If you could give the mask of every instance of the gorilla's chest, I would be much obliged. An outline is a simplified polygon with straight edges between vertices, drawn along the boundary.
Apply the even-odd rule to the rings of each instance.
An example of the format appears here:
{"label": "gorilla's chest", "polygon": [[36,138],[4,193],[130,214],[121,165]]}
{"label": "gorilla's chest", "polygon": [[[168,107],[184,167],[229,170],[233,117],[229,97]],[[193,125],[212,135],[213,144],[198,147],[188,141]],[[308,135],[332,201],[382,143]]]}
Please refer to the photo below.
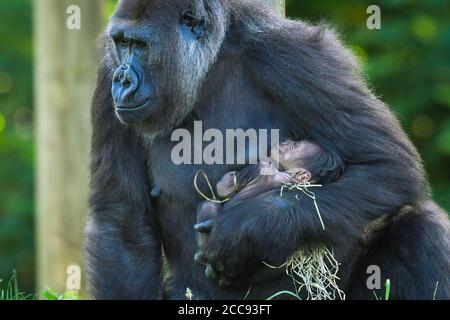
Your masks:
{"label": "gorilla's chest", "polygon": [[[210,144],[204,143],[195,145],[194,141],[184,148],[181,153],[190,153],[190,160],[180,163],[181,159],[178,150],[184,142],[174,142],[169,139],[155,142],[150,150],[149,161],[150,178],[152,182],[152,188],[160,189],[160,196],[154,200],[157,204],[171,207],[175,210],[184,210],[195,207],[202,199],[195,187],[194,180],[196,178],[197,184],[203,192],[209,194],[209,189],[203,176],[196,173],[205,172],[210,182],[214,185],[227,171],[238,170],[245,164],[238,164],[234,161],[227,164],[226,158],[228,153],[223,149],[223,161],[211,163],[206,155],[207,149]],[[235,158],[245,156],[246,160],[251,157],[257,159],[257,151],[251,148],[247,147],[245,149],[235,154]]]}
{"label": "gorilla's chest", "polygon": [[[287,134],[282,130],[277,118],[266,116],[253,119],[247,115],[240,115],[240,119],[235,119],[235,123],[217,118],[210,121],[188,121],[169,136],[154,141],[149,148],[149,168],[152,187],[161,190],[160,197],[168,203],[181,209],[196,206],[202,199],[194,186],[194,179],[199,171],[204,171],[212,184],[214,186],[223,175],[229,171],[239,170],[244,166],[251,163],[256,163],[270,152],[270,146],[286,138]],[[199,186],[205,194],[209,191],[205,179],[199,174],[197,181]],[[232,119],[239,115],[227,116]]]}
{"label": "gorilla's chest", "polygon": [[[192,154],[192,162],[179,164],[174,157],[173,152],[179,142],[173,142],[169,139],[162,139],[153,143],[149,150],[149,174],[153,189],[160,189],[159,197],[153,198],[155,213],[159,222],[165,253],[171,267],[186,266],[187,262],[191,263],[195,250],[195,233],[193,227],[195,223],[197,206],[204,200],[199,194],[194,186],[194,179],[198,171],[203,170],[213,186],[228,171],[241,169],[242,165],[226,164],[206,164],[202,158],[200,163],[194,163],[194,154]],[[198,187],[206,194],[210,195],[208,187],[202,175],[198,175]],[[194,147],[192,145],[191,152],[202,152]]]}
{"label": "gorilla's chest", "polygon": [[[167,136],[153,141],[148,147],[149,157],[149,176],[152,183],[152,188],[160,189],[160,195],[154,199],[155,213],[158,217],[165,252],[172,268],[184,265],[187,261],[191,261],[195,250],[195,233],[193,227],[195,223],[197,206],[204,200],[199,194],[194,186],[194,178],[201,169],[205,172],[213,187],[227,171],[237,171],[249,163],[250,159],[257,161],[261,153],[268,152],[272,143],[271,138],[275,131],[279,136],[279,140],[285,140],[288,136],[283,115],[268,107],[261,109],[261,104],[239,104],[237,101],[233,108],[219,108],[208,114],[202,114],[200,123],[193,119],[186,120],[178,129]],[[234,138],[234,146],[228,134],[231,129],[235,134],[237,129],[241,129],[241,133],[250,134],[241,145]],[[210,195],[209,189],[203,177],[198,175],[198,185],[203,193]],[[216,152],[211,152],[211,144],[215,142]],[[214,159],[207,158],[213,153]],[[241,110],[248,110],[244,114]]]}

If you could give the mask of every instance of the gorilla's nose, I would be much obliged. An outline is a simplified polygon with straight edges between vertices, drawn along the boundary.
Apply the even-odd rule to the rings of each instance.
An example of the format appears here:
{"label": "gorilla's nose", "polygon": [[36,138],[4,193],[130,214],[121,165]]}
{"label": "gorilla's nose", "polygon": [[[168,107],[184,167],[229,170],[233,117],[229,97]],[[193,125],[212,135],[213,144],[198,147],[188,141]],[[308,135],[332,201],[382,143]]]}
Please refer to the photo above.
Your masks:
{"label": "gorilla's nose", "polygon": [[112,90],[114,101],[116,104],[126,104],[126,102],[132,100],[139,87],[139,78],[138,74],[130,64],[122,64],[116,71],[113,77],[113,86]]}

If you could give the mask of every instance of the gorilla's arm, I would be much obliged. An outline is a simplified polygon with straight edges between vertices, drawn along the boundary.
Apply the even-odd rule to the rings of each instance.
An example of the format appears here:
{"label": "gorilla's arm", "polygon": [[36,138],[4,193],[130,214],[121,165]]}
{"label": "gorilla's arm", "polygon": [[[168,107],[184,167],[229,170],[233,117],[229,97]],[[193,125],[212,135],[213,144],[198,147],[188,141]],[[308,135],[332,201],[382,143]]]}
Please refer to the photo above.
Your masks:
{"label": "gorilla's arm", "polygon": [[103,66],[100,71],[92,108],[93,129],[91,173],[92,177],[90,201],[91,211],[86,230],[87,269],[90,279],[91,292],[94,298],[101,299],[159,299],[161,294],[161,247],[157,235],[155,223],[151,215],[151,203],[145,161],[142,156],[143,149],[136,134],[117,120],[112,104],[110,90],[111,76]]}
{"label": "gorilla's arm", "polygon": [[359,75],[358,66],[351,53],[342,47],[332,32],[309,26],[300,22],[274,20],[272,25],[269,14],[264,22],[272,27],[251,35],[251,29],[240,44],[247,59],[243,63],[247,66],[256,87],[261,90],[261,94],[271,100],[273,106],[281,106],[280,112],[288,112],[292,121],[289,128],[293,135],[292,140],[305,137],[325,148],[327,152],[335,157],[337,164],[342,159],[346,166],[346,171],[338,181],[314,189],[326,230],[322,230],[313,201],[300,193],[285,193],[282,198],[276,191],[253,198],[231,208],[226,208],[210,223],[211,234],[204,253],[205,259],[226,273],[247,277],[260,267],[262,260],[274,264],[282,262],[305,243],[318,241],[332,245],[341,262],[350,256],[352,247],[367,225],[381,216],[396,212],[403,206],[409,204],[414,205],[429,194],[419,156],[403,132],[398,122],[384,104],[374,97]]}

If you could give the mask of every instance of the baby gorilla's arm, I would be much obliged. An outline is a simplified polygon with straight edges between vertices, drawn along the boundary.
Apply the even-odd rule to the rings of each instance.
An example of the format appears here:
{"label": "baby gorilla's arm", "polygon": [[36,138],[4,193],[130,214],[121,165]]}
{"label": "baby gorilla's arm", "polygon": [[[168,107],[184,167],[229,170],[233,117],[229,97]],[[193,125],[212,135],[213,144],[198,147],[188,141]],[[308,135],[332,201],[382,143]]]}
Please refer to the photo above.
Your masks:
{"label": "baby gorilla's arm", "polygon": [[238,172],[229,172],[217,183],[216,188],[217,194],[223,199],[227,199],[232,198],[224,204],[227,206],[233,205],[244,200],[264,193],[289,183],[291,177],[285,172],[279,172],[271,162],[263,162],[257,165],[251,165]]}

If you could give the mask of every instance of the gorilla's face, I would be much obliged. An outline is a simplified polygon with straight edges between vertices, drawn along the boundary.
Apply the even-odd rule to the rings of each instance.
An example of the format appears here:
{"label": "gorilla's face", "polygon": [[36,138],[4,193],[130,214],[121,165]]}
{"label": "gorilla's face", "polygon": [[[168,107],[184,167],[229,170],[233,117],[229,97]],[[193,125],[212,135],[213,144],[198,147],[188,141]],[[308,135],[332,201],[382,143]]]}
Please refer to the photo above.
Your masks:
{"label": "gorilla's face", "polygon": [[106,56],[113,72],[112,81],[112,93],[116,114],[123,123],[142,127],[151,134],[157,134],[173,128],[183,120],[192,109],[203,81],[215,61],[225,36],[226,28],[226,11],[221,1],[210,0],[121,0],[108,28],[109,41],[108,52]]}

